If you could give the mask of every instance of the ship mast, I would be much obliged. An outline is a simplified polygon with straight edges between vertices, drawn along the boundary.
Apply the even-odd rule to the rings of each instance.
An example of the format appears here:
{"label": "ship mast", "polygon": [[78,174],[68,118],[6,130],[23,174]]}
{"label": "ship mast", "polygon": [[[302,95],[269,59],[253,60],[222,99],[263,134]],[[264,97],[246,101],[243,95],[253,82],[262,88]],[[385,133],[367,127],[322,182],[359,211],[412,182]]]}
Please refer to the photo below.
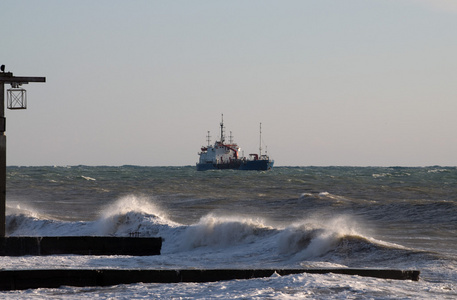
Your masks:
{"label": "ship mast", "polygon": [[260,123],[260,134],[259,149],[259,158],[262,154],[262,137],[261,139],[262,131],[262,123]]}
{"label": "ship mast", "polygon": [[220,124],[221,130],[221,143],[224,144],[225,140],[224,128],[223,119],[223,113],[222,115],[222,120]]}

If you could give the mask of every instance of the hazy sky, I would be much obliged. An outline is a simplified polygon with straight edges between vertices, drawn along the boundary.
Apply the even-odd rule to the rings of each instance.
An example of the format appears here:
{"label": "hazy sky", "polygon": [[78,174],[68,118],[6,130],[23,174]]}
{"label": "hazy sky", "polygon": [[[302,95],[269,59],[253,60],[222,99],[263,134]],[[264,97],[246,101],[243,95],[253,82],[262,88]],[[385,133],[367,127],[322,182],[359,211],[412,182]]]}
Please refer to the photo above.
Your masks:
{"label": "hazy sky", "polygon": [[214,140],[218,138],[220,117],[223,112],[227,129],[246,153],[258,152],[258,129],[262,121],[263,139],[276,165],[297,166],[319,165],[392,166],[457,165],[457,0],[385,0],[209,1],[36,1],[4,0],[0,2],[0,63],[17,76],[45,76],[48,82],[27,84],[28,110],[7,111],[7,165],[121,165],[128,164],[153,166],[194,165],[209,129]]}

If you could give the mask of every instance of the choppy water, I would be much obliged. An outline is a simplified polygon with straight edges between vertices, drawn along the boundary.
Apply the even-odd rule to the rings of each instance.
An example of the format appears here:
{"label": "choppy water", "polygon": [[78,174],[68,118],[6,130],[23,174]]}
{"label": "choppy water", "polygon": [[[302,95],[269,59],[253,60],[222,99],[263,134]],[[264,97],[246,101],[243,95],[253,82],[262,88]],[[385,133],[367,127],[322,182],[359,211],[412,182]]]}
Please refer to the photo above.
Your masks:
{"label": "choppy water", "polygon": [[14,236],[105,235],[128,236],[130,232],[140,232],[140,236],[160,236],[164,238],[162,255],[145,257],[56,255],[47,257],[0,257],[0,267],[6,269],[51,268],[147,268],[155,269],[212,268],[255,268],[350,267],[419,269],[421,273],[420,282],[387,280],[354,276],[304,274],[247,280],[238,280],[212,283],[148,284],[143,283],[103,287],[44,289],[0,293],[1,298],[129,298],[217,298],[252,299],[269,298],[283,299],[306,298],[315,299],[380,298],[454,299],[457,294],[457,167],[402,168],[358,167],[277,167],[267,172],[222,170],[198,172],[192,167],[97,167],[76,166],[72,167],[7,167],[7,235]]}

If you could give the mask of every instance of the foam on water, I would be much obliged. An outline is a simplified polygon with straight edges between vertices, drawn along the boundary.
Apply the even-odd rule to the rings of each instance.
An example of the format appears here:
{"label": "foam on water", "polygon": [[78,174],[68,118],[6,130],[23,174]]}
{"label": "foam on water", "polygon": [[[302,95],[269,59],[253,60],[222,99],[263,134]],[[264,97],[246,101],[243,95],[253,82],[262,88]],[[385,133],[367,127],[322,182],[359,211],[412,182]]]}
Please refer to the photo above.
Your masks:
{"label": "foam on water", "polygon": [[296,275],[283,276],[245,280],[238,280],[204,283],[160,284],[146,284],[142,283],[107,287],[83,287],[79,288],[71,287],[62,287],[58,289],[43,289],[12,292],[4,296],[8,299],[27,298],[45,299],[51,295],[57,298],[70,297],[80,299],[151,299],[281,299],[400,299],[421,299],[423,295],[431,290],[435,292],[437,296],[427,299],[442,299],[446,294],[446,289],[453,288],[446,285],[438,284],[431,284],[426,286],[420,282],[400,281],[389,281],[381,279],[333,274],[320,275],[312,274],[300,274]]}

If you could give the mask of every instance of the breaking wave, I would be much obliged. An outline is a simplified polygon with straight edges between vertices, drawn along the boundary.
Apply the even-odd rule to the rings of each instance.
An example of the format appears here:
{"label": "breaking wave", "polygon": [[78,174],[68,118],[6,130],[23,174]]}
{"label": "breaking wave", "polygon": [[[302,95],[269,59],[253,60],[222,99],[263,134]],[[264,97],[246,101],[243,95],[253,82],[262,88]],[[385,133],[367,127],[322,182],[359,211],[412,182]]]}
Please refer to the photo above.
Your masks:
{"label": "breaking wave", "polygon": [[163,238],[162,254],[193,254],[209,260],[222,261],[238,260],[245,264],[255,262],[264,266],[276,263],[281,265],[285,263],[295,265],[305,262],[313,262],[323,261],[353,266],[376,263],[380,265],[387,260],[391,266],[393,261],[401,261],[418,252],[374,239],[364,232],[364,225],[349,216],[337,216],[327,219],[308,219],[284,226],[272,225],[265,219],[208,214],[194,224],[188,225],[179,224],[170,220],[165,212],[150,199],[136,196],[127,196],[106,207],[97,220],[72,222],[55,220],[30,209],[9,209],[10,213],[7,217],[7,235],[14,236],[127,236],[132,233],[137,233],[141,237],[155,237],[159,236]]}
{"label": "breaking wave", "polygon": [[104,235],[127,236],[132,233],[136,233],[141,236],[156,236],[159,232],[161,227],[172,225],[175,226],[176,224],[168,219],[167,214],[148,198],[144,197],[131,196],[127,196],[120,199],[103,210],[100,218],[95,222],[95,226],[98,235]]}
{"label": "breaking wave", "polygon": [[226,247],[244,243],[255,243],[259,236],[263,233],[273,230],[273,228],[264,224],[263,220],[237,217],[216,216],[216,215],[211,214],[201,218],[197,224],[189,226],[184,232],[182,248],[184,249],[188,249],[211,246],[212,247]]}
{"label": "breaking wave", "polygon": [[23,208],[19,205],[13,208],[8,208],[9,213],[6,218],[6,230],[8,235],[13,236],[129,236],[132,232],[140,236],[157,236],[162,226],[175,226],[176,224],[169,220],[164,212],[148,198],[133,196],[126,196],[106,207],[101,213],[99,218],[94,221],[81,221],[73,222],[57,220],[53,219],[46,215],[42,215],[36,210],[29,208]]}

